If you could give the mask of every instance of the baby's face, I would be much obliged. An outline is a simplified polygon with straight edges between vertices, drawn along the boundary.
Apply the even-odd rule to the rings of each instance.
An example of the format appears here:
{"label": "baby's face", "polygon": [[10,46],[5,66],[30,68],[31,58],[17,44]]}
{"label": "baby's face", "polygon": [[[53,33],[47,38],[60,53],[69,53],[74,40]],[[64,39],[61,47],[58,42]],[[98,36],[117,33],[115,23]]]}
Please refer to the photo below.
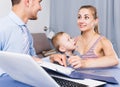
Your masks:
{"label": "baby's face", "polygon": [[62,47],[63,46],[65,48],[67,49],[65,50],[70,50],[68,51],[73,50],[75,49],[75,40],[72,38],[66,33],[64,33],[61,37],[60,42]]}

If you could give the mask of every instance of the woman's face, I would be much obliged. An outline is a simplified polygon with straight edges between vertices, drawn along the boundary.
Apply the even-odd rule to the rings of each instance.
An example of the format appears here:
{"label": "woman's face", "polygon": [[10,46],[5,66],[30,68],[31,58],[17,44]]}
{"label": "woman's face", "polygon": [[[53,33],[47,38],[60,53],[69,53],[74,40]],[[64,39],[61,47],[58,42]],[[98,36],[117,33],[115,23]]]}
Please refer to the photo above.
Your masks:
{"label": "woman's face", "polygon": [[91,29],[94,29],[96,21],[93,16],[92,11],[90,9],[82,8],[83,9],[79,10],[78,15],[78,21],[77,19],[78,26],[80,29],[80,30],[84,32],[85,31],[87,31]]}

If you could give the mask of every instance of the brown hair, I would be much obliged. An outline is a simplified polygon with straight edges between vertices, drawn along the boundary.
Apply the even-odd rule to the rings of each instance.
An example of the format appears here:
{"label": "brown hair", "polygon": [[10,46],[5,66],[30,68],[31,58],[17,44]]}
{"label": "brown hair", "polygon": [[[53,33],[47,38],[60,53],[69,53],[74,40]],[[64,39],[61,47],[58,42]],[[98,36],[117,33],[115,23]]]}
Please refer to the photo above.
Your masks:
{"label": "brown hair", "polygon": [[54,35],[56,36],[53,36],[52,40],[51,40],[53,45],[55,48],[55,49],[59,51],[59,45],[60,47],[59,42],[59,40],[60,36],[61,36],[65,33],[63,32],[59,32]]}
{"label": "brown hair", "polygon": [[12,4],[12,6],[13,6],[20,3],[21,0],[11,0]]}
{"label": "brown hair", "polygon": [[[79,10],[80,10],[84,8],[91,10],[92,14],[95,20],[96,19],[98,18],[97,13],[97,11],[95,7],[90,5],[83,5],[85,6],[81,6]],[[97,23],[94,29],[95,32],[99,34],[98,25]],[[82,31],[81,34],[83,33]]]}

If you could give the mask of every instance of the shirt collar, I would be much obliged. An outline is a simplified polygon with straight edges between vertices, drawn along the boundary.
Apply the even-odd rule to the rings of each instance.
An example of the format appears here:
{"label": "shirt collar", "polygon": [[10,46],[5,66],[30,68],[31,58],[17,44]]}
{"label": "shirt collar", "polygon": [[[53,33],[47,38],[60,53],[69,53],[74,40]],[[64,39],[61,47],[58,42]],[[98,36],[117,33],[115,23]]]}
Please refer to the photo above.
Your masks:
{"label": "shirt collar", "polygon": [[16,23],[16,24],[20,26],[25,25],[26,25],[16,14],[12,11],[11,11],[8,16],[12,19],[12,21]]}

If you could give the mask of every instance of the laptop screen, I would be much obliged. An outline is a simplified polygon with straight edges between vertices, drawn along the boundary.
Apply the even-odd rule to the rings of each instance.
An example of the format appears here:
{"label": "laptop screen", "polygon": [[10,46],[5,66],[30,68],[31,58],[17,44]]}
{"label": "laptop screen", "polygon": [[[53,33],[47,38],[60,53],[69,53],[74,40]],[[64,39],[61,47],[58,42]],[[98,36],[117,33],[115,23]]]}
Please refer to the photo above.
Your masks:
{"label": "laptop screen", "polygon": [[36,63],[31,56],[23,54],[13,53],[0,51],[0,67],[6,72],[15,80],[28,84],[32,86],[38,87],[42,86],[43,87],[58,87],[58,85],[45,70]]}

